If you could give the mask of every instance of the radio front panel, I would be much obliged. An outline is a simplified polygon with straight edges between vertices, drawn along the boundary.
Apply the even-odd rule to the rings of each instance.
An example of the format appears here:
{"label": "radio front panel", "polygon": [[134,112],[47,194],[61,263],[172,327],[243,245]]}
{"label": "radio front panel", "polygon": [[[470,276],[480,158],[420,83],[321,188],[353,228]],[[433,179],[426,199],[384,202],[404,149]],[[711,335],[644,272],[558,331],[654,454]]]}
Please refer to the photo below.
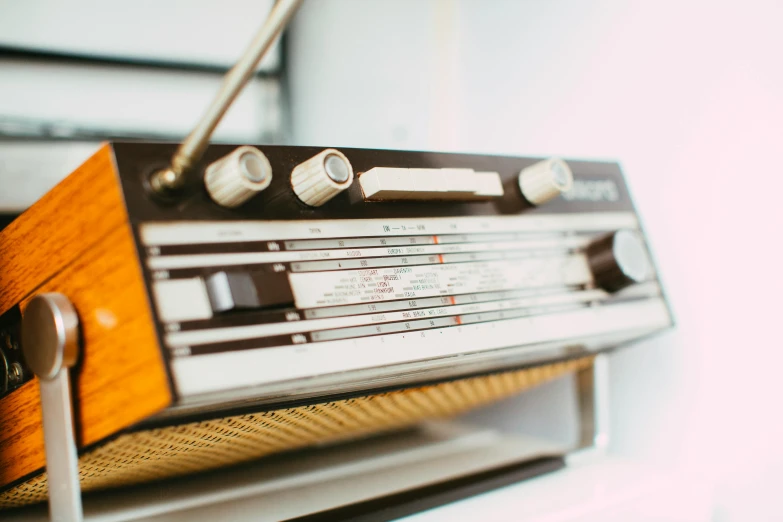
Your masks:
{"label": "radio front panel", "polygon": [[342,221],[199,223],[188,222],[141,225],[140,232],[152,278],[152,290],[176,389],[182,398],[223,391],[370,368],[382,368],[387,375],[391,366],[553,341],[578,342],[580,338],[620,331],[653,330],[668,325],[669,316],[654,279],[614,294],[595,287],[584,250],[591,239],[617,229],[637,228],[631,213],[525,217],[493,217]]}
{"label": "radio front panel", "polygon": [[[643,234],[618,166],[614,163],[567,161],[574,180],[569,191],[537,205],[521,191],[520,172],[542,163],[537,159],[436,153],[339,149],[356,174],[351,185],[317,208],[303,202],[292,183],[293,172],[324,149],[297,147],[259,147],[272,174],[265,189],[235,209],[219,205],[201,183],[193,182],[173,201],[156,199],[143,190],[143,177],[171,154],[171,146],[115,144],[115,154],[166,361],[179,406],[225,405],[237,401],[284,401],[329,394],[335,390],[367,390],[444,379],[568,357],[621,344],[671,325],[671,318],[646,247],[642,247],[650,269],[637,282],[618,291],[596,280],[594,245],[618,231],[634,233],[643,243]],[[203,163],[231,156],[234,147],[211,146]],[[372,198],[360,182],[368,171],[373,173]],[[448,185],[450,176],[458,180],[454,195],[432,184]],[[427,180],[412,188],[413,198],[401,193],[401,183],[411,187],[417,178]],[[492,185],[482,184],[488,175],[495,177]]]}

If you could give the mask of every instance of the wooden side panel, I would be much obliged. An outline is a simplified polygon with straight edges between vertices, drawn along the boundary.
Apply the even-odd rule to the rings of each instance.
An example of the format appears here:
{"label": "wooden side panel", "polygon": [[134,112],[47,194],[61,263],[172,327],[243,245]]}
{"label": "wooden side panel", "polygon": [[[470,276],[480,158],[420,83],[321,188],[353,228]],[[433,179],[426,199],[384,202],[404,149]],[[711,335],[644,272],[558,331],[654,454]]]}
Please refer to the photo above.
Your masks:
{"label": "wooden side panel", "polygon": [[0,491],[7,484],[41,468],[45,465],[44,444],[39,397],[38,383],[34,380],[29,382],[11,394],[0,401]]}
{"label": "wooden side panel", "polygon": [[[149,306],[133,238],[111,158],[111,149],[107,146],[21,217],[18,224],[0,234],[0,254],[11,257],[7,263],[4,258],[0,270],[0,306],[5,309],[21,301],[22,309],[35,293],[59,291],[70,298],[80,316],[82,337],[82,356],[72,382],[76,403],[77,438],[80,446],[93,444],[161,410],[171,403],[172,397]],[[0,400],[0,487],[42,468],[45,462],[37,382],[33,381]]]}
{"label": "wooden side panel", "polygon": [[110,145],[105,145],[72,174],[60,183],[0,233],[0,314],[19,302],[46,280],[58,272],[95,242],[126,222],[126,213],[117,186],[112,153]]}

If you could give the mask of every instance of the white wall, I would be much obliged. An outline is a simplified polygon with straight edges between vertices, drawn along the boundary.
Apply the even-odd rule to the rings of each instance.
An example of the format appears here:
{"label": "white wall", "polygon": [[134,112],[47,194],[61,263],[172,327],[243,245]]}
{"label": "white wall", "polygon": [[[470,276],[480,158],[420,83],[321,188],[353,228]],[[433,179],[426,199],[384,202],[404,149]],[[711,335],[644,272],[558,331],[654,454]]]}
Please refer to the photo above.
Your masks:
{"label": "white wall", "polygon": [[783,144],[783,3],[776,1],[735,2],[509,1],[335,1],[306,3],[296,21],[290,44],[293,126],[296,143],[615,158],[622,162],[653,245],[679,323],[675,331],[612,357],[612,450],[667,466],[682,466],[717,484],[716,520],[759,520],[783,518],[777,499],[783,463],[783,419],[779,402],[783,394],[783,368],[781,247],[783,167],[779,158]]}
{"label": "white wall", "polygon": [[[102,0],[71,0],[64,2],[53,0],[0,0],[0,46],[61,54],[124,60],[185,64],[226,68],[234,63],[272,7],[273,0],[223,0],[218,4],[209,0],[135,0],[131,2],[106,2]],[[276,46],[259,64],[259,70],[274,72],[280,63],[278,50]]]}

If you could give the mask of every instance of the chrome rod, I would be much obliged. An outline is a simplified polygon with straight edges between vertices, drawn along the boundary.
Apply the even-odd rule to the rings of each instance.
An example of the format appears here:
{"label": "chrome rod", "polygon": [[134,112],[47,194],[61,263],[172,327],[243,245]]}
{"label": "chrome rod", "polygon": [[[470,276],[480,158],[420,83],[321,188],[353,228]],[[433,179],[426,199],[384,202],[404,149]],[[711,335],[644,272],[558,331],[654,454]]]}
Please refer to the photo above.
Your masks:
{"label": "chrome rod", "polygon": [[210,137],[228,109],[254,73],[257,66],[276,38],[283,30],[303,0],[277,0],[266,20],[238,61],[226,75],[219,91],[197,125],[181,144],[173,156],[169,168],[155,172],[149,181],[153,190],[160,193],[166,193],[180,188],[184,184],[185,175],[201,157],[209,143]]}

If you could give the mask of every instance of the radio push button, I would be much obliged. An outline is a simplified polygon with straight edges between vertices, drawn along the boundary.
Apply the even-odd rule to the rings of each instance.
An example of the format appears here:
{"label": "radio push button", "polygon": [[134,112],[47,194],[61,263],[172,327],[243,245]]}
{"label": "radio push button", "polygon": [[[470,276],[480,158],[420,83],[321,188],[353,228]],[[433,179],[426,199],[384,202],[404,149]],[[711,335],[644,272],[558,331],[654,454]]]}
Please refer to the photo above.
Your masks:
{"label": "radio push button", "polygon": [[375,167],[359,175],[359,180],[365,201],[425,200],[430,201],[446,200],[481,201],[503,196],[504,192],[500,175],[496,172],[477,172],[472,169],[460,168],[413,168]]}
{"label": "radio push button", "polygon": [[220,313],[235,310],[268,308],[289,306],[293,305],[294,300],[287,274],[283,272],[277,273],[237,271],[221,271],[208,276],[205,281],[209,299],[213,312]]}

